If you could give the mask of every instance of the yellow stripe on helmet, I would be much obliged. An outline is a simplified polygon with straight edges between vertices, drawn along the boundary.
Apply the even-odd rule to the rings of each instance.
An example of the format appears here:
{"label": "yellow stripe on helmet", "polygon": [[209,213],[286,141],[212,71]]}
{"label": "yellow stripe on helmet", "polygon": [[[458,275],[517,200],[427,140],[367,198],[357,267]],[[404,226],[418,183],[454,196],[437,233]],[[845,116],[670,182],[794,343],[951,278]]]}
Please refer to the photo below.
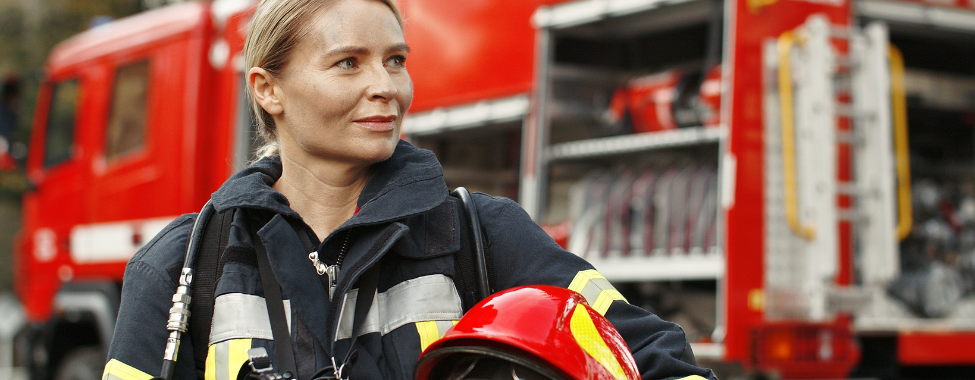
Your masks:
{"label": "yellow stripe on helmet", "polygon": [[596,328],[588,312],[584,306],[577,304],[570,321],[570,329],[573,336],[581,348],[601,365],[617,380],[627,380],[627,377],[619,361],[608,346]]}

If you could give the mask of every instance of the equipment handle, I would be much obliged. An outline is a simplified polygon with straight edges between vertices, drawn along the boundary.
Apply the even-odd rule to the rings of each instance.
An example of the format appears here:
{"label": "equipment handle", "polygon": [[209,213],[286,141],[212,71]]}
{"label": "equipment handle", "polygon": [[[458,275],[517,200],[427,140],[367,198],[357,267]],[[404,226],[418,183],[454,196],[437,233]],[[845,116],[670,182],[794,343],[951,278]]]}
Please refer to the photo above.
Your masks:
{"label": "equipment handle", "polygon": [[898,211],[898,224],[896,232],[899,241],[905,239],[911,232],[913,221],[911,198],[910,160],[909,153],[906,96],[905,83],[904,79],[905,73],[903,57],[900,51],[894,45],[889,44],[888,53],[891,77],[891,85],[895,154],[897,179]]}
{"label": "equipment handle", "polygon": [[481,300],[488,297],[491,293],[488,270],[486,263],[486,251],[483,242],[478,214],[472,195],[465,187],[457,187],[451,194],[459,198],[465,213],[470,222],[471,234],[471,239],[473,242],[475,254],[476,279],[478,290],[478,299],[474,302],[475,304]]}
{"label": "equipment handle", "polygon": [[814,227],[801,225],[798,214],[798,210],[795,161],[795,139],[793,107],[793,93],[790,58],[791,49],[795,42],[795,38],[792,31],[787,31],[780,35],[777,42],[778,52],[778,79],[782,134],[782,154],[785,197],[784,198],[786,217],[789,226],[795,234],[812,241],[815,236],[816,232]]}

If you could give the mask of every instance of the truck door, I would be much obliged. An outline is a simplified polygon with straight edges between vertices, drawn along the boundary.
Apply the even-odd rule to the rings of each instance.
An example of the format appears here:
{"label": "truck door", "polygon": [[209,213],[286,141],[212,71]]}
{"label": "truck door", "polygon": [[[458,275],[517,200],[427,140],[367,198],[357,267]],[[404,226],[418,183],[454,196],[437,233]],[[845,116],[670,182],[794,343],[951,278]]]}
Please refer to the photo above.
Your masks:
{"label": "truck door", "polygon": [[91,203],[89,217],[72,230],[72,258],[77,265],[100,274],[108,272],[120,276],[128,259],[176,216],[187,211],[184,201],[194,194],[186,188],[194,182],[196,170],[187,170],[197,164],[193,147],[186,144],[195,136],[188,136],[186,131],[195,131],[199,118],[194,100],[200,84],[191,78],[200,78],[200,61],[194,60],[194,54],[199,48],[195,36],[196,28],[175,31],[173,37],[131,46],[96,62],[106,79],[105,100],[101,105],[99,123],[92,125],[93,153],[89,164],[92,169],[92,180],[87,189],[87,200]]}
{"label": "truck door", "polygon": [[154,235],[153,231],[144,231],[147,223],[152,230],[165,225],[165,221],[146,221],[148,216],[159,216],[161,206],[173,203],[168,200],[175,192],[162,190],[162,182],[169,173],[159,166],[174,161],[171,156],[176,149],[158,149],[165,144],[178,146],[178,139],[166,138],[159,130],[159,124],[151,117],[160,111],[159,82],[153,78],[161,62],[152,55],[141,55],[100,66],[106,78],[105,99],[101,106],[103,122],[92,125],[93,144],[90,165],[92,169],[92,181],[86,189],[86,200],[91,205],[88,217],[72,230],[71,256],[75,264],[124,263],[138,247]]}
{"label": "truck door", "polygon": [[187,40],[182,38],[150,47],[113,62],[111,66],[112,90],[107,120],[99,134],[103,142],[99,146],[101,153],[93,164],[97,168],[95,176],[98,180],[93,188],[93,203],[100,205],[95,211],[98,221],[132,220],[178,214],[179,206],[179,185],[187,174],[180,171],[183,157],[183,127],[188,121],[185,116],[187,87],[194,87],[185,80],[167,80],[167,78],[188,78]]}
{"label": "truck door", "polygon": [[88,153],[82,126],[90,116],[89,105],[93,99],[91,87],[98,81],[95,77],[76,72],[52,78],[42,86],[40,99],[37,108],[31,145],[31,154],[28,159],[27,170],[32,190],[25,195],[24,204],[25,221],[23,227],[25,242],[16,275],[34,279],[30,281],[18,281],[21,295],[31,320],[44,319],[50,312],[49,300],[57,290],[58,278],[70,279],[73,274],[66,255],[70,241],[70,229],[87,211],[83,195],[91,174],[84,160]]}

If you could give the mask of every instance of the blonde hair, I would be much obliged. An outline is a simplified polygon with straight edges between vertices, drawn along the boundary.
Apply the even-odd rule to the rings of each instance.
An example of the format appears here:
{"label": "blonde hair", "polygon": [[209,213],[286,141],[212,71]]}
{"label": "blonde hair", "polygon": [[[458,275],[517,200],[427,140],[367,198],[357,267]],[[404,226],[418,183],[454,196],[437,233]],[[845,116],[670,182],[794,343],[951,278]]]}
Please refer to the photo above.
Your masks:
{"label": "blonde hair", "polygon": [[[243,53],[245,68],[259,67],[265,70],[273,77],[279,77],[290,59],[290,54],[298,44],[303,39],[312,18],[327,8],[335,4],[338,0],[262,0],[258,5],[250,22]],[[257,125],[257,130],[263,142],[257,153],[257,157],[266,157],[278,154],[277,132],[273,117],[261,107],[254,96],[253,89],[249,87],[247,94]],[[383,3],[391,9],[402,28],[404,23],[400,12],[394,0],[375,0]]]}

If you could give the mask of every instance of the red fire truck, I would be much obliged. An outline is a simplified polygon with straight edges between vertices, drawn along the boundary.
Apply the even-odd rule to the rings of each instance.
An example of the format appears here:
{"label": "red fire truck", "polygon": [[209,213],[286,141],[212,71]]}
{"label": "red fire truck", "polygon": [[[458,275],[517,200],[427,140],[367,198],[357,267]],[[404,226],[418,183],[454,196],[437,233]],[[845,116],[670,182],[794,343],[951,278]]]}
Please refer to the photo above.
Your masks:
{"label": "red fire truck", "polygon": [[[446,6],[434,0],[401,1],[416,95],[403,137],[439,154],[448,183],[515,198],[562,244],[591,261],[631,301],[683,325],[701,362],[725,374],[769,374],[784,378],[897,377],[966,373],[975,363],[975,256],[975,66],[975,3],[880,0],[515,0],[469,1]],[[171,5],[97,27],[59,44],[50,54],[37,104],[27,170],[32,189],[24,196],[24,219],[17,246],[16,285],[31,324],[20,343],[22,361],[34,379],[69,378],[88,371],[96,378],[112,333],[125,261],[175,215],[197,211],[224,179],[251,159],[255,134],[243,90],[241,49],[252,0],[218,0]]]}

